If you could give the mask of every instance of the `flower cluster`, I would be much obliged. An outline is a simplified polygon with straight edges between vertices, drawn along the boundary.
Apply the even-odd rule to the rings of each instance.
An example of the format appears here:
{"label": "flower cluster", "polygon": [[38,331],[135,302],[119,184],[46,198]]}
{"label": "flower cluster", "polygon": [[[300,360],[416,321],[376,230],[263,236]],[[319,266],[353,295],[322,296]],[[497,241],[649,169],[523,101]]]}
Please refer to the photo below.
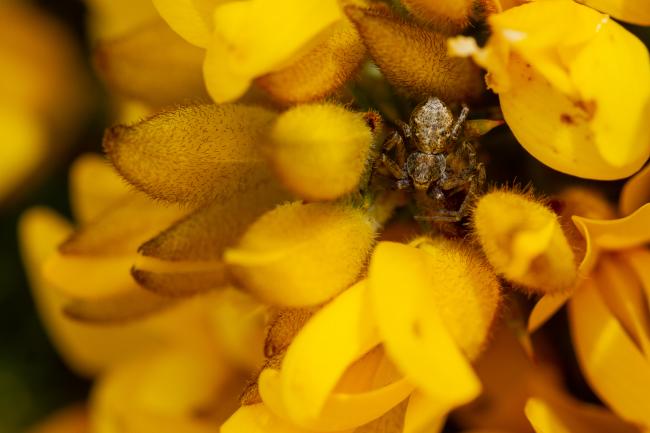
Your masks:
{"label": "flower cluster", "polygon": [[[565,179],[543,197],[535,189],[491,182],[489,163],[501,157],[498,147],[486,152],[479,142],[504,122],[524,149],[545,165],[566,174],[593,180],[624,179],[637,173],[650,157],[650,60],[646,46],[615,19],[650,26],[650,8],[644,0],[630,1],[366,0],[138,0],[109,2],[89,1],[96,68],[114,98],[117,124],[106,129],[103,146],[107,158],[89,153],[78,159],[69,171],[74,225],[46,208],[33,209],[24,215],[19,231],[39,311],[61,355],[76,372],[96,380],[86,409],[61,414],[42,429],[77,428],[91,433],[204,432],[241,433],[408,433],[453,431],[546,432],[633,432],[650,430],[650,363],[650,251],[649,168],[643,169],[624,185],[618,211],[597,192]],[[570,348],[557,346],[540,327],[567,302],[571,340],[582,375],[603,404],[585,403],[565,385],[566,368],[557,358]]]}

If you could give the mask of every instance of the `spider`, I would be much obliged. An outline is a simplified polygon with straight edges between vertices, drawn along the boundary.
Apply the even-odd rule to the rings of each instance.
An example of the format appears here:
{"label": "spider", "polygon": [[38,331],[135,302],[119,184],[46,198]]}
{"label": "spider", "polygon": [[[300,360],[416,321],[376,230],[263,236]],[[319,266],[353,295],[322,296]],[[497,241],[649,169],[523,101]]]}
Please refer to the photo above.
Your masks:
{"label": "spider", "polygon": [[[468,215],[474,198],[482,191],[485,181],[485,169],[483,164],[478,162],[475,148],[471,141],[461,138],[461,133],[469,112],[468,107],[464,105],[456,121],[451,111],[441,100],[435,97],[431,97],[413,110],[408,123],[400,122],[383,144],[383,150],[379,161],[396,180],[396,187],[400,190],[409,190],[413,192],[418,214],[413,217],[418,221],[445,222],[458,222]],[[394,150],[394,160],[387,153]]]}

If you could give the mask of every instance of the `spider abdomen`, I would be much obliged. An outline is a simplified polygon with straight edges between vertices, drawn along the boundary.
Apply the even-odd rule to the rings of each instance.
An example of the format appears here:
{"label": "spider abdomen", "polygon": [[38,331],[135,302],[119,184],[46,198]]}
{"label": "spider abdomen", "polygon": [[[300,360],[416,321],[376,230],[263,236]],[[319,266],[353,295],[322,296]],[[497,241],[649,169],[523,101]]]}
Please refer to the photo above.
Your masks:
{"label": "spider abdomen", "polygon": [[411,178],[414,188],[421,190],[427,190],[431,184],[441,178],[444,174],[446,161],[444,155],[440,154],[433,154],[421,152],[414,152],[409,155],[406,164],[407,175]]}

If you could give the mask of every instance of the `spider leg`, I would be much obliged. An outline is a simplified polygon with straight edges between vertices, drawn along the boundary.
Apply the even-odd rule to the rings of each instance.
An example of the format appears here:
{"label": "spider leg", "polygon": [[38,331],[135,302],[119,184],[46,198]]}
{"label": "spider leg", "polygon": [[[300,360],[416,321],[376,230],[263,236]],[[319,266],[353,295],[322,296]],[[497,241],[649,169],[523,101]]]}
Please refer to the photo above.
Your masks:
{"label": "spider leg", "polygon": [[382,154],[382,162],[384,166],[390,173],[394,177],[399,180],[405,179],[409,176],[404,169],[398,163],[394,161],[386,154]]}
{"label": "spider leg", "polygon": [[464,124],[467,118],[469,113],[469,109],[467,105],[463,104],[461,111],[451,130],[450,139],[453,143],[457,140],[462,130]]}
{"label": "spider leg", "polygon": [[425,222],[457,222],[461,220],[463,216],[460,211],[455,211],[443,210],[431,215],[415,215],[414,218],[416,221]]}

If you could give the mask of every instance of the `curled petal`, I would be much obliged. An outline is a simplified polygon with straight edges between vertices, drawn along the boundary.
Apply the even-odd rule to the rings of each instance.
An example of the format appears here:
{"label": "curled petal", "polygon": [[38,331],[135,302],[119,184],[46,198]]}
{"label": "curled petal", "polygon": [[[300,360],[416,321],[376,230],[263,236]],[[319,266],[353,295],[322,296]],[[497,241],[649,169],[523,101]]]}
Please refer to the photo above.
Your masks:
{"label": "curled petal", "polygon": [[266,178],[263,159],[259,152],[259,144],[276,114],[261,108],[238,105],[200,105],[185,107],[159,114],[133,126],[119,126],[109,129],[104,138],[104,147],[111,161],[121,175],[138,188],[161,200],[184,203],[205,204],[218,198],[223,199],[251,187]]}
{"label": "curled petal", "polygon": [[355,24],[369,51],[371,56],[391,83],[414,95],[419,96],[429,94],[436,95],[447,102],[472,100],[481,95],[484,89],[480,71],[467,59],[449,57],[447,50],[447,38],[444,34],[431,31],[424,27],[405,22],[389,14],[382,8],[364,8],[348,6],[344,9],[351,21]]}
{"label": "curled petal", "polygon": [[565,292],[554,294],[546,294],[537,301],[530,314],[527,327],[530,333],[534,332],[546,323],[547,320],[554,315],[557,311],[561,309],[570,298],[573,293],[572,291]]}
{"label": "curled petal", "polygon": [[[100,74],[110,87],[121,95],[141,101],[153,106],[167,106],[175,104],[208,100],[207,92],[203,81],[202,66],[205,54],[203,50],[189,44],[172,31],[163,20],[155,20],[127,34],[113,40],[100,40],[94,52],[96,66]],[[166,71],[162,75],[159,71]]]}
{"label": "curled petal", "polygon": [[[254,78],[282,68],[298,58],[325,37],[330,27],[343,17],[337,0],[252,0],[244,2],[228,2],[217,7],[214,14],[214,32],[208,45],[208,57],[205,70],[208,89],[215,102],[224,102],[235,99],[242,95]],[[232,78],[232,82],[222,78]]]}
{"label": "curled petal", "polygon": [[269,156],[276,173],[286,187],[301,197],[312,200],[329,200],[334,199],[357,188],[363,171],[366,167],[373,138],[372,133],[365,121],[362,113],[355,113],[333,104],[320,104],[316,105],[301,105],[281,114],[276,121],[271,132],[272,145]]}
{"label": "curled petal", "polygon": [[[644,122],[650,113],[650,63],[647,50],[643,43],[613,20],[585,6],[563,1],[546,1],[529,3],[490,17],[493,35],[484,50],[474,50],[474,58],[488,70],[488,85],[499,95],[504,118],[521,144],[537,159],[554,169],[577,176],[602,180],[623,178],[637,171],[646,161],[650,152],[650,136]],[[562,20],[549,28],[547,24],[559,16],[571,16],[572,20]]]}
{"label": "curled petal", "polygon": [[616,18],[634,24],[647,26],[650,25],[650,3],[643,0],[580,0],[577,2],[584,4]]}
{"label": "curled petal", "polygon": [[620,255],[607,254],[602,257],[593,273],[593,277],[604,301],[612,315],[614,315],[629,336],[643,353],[650,354],[650,313],[647,306],[646,293],[641,280],[637,275],[636,271],[627,258],[630,253],[626,252]]}
{"label": "curled petal", "polygon": [[650,225],[646,223],[650,217],[650,204],[646,204],[630,215],[623,218],[612,220],[599,220],[574,216],[573,220],[577,227],[588,242],[590,242],[594,247],[605,250],[620,250],[642,245],[650,240]]}
{"label": "curled petal", "polygon": [[632,178],[628,180],[621,191],[619,203],[619,210],[622,215],[625,216],[629,215],[645,204],[650,203],[650,165],[648,165]]}
{"label": "curled petal", "polygon": [[596,394],[623,419],[643,425],[650,425],[650,413],[647,409],[647,391],[650,387],[650,363],[627,334],[619,322],[609,311],[597,287],[589,283],[574,295],[569,305],[571,331],[575,349],[583,373]]}
{"label": "curled petal", "polygon": [[541,293],[549,293],[563,291],[572,287],[577,277],[577,273],[573,252],[553,211],[528,196],[509,191],[494,191],[482,197],[477,204],[473,218],[476,235],[488,259],[498,274],[530,291]]}
{"label": "curled petal", "polygon": [[358,276],[373,242],[376,227],[362,211],[338,205],[314,203],[308,204],[295,202],[280,206],[262,216],[250,227],[240,240],[237,246],[226,251],[224,258],[238,282],[261,299],[272,304],[287,306],[307,306],[322,303],[349,286]]}
{"label": "curled petal", "polygon": [[368,281],[373,309],[381,336],[388,354],[402,372],[424,393],[447,407],[464,403],[474,398],[480,392],[480,383],[444,321],[441,312],[444,308],[434,296],[437,291],[448,291],[450,287],[457,287],[456,283],[463,280],[445,280],[445,275],[459,266],[452,261],[437,262],[429,254],[414,247],[388,242],[380,242],[376,248],[370,264]]}
{"label": "curled petal", "polygon": [[[388,412],[413,391],[413,386],[405,379],[401,379],[387,385],[366,392],[352,393],[338,392],[331,395],[325,405],[320,415],[315,420],[303,417],[297,422],[299,426],[317,431],[334,432],[339,432],[363,425],[377,419]],[[262,372],[259,381],[261,394],[264,401],[275,414],[281,416],[287,416],[287,407],[281,396],[281,373],[272,369],[267,369]]]}
{"label": "curled petal", "polygon": [[366,55],[366,49],[353,25],[347,20],[340,20],[335,24],[327,36],[317,45],[286,67],[277,71],[271,72],[256,79],[256,83],[276,100],[286,104],[291,104],[307,102],[323,99],[337,90],[347,82],[359,68]]}
{"label": "curled petal", "polygon": [[154,5],[160,14],[167,22],[171,28],[189,42],[199,47],[207,47],[210,36],[213,31],[213,13],[217,5],[230,1],[232,0],[153,0]]}
{"label": "curled petal", "polygon": [[317,417],[345,371],[351,364],[379,343],[379,337],[367,301],[366,284],[364,280],[342,293],[311,318],[297,335],[289,347],[282,363],[281,374],[282,397],[292,419],[299,421]]}

